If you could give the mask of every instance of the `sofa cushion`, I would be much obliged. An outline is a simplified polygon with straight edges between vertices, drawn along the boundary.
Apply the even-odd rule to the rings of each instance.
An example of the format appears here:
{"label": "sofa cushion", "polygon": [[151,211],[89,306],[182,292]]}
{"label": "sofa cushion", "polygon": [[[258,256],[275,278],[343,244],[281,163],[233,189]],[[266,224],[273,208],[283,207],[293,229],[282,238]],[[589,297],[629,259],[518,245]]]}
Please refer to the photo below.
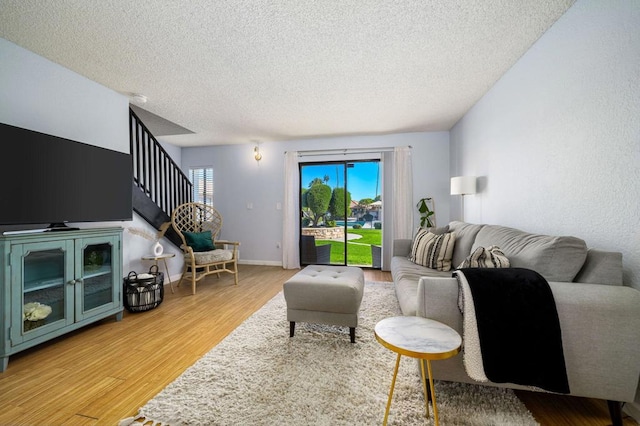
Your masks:
{"label": "sofa cushion", "polygon": [[437,271],[437,270],[418,265],[410,261],[406,257],[394,256],[391,261],[390,271],[394,282],[405,278],[416,279],[416,280],[423,276],[451,277],[451,272]]}
{"label": "sofa cushion", "polygon": [[417,230],[424,229],[436,235],[441,235],[450,232],[449,225],[447,225],[443,227],[436,227],[420,228]]}
{"label": "sofa cushion", "polygon": [[439,271],[421,266],[409,261],[406,257],[394,256],[391,261],[391,266],[390,268],[395,286],[396,296],[403,315],[416,315],[417,303],[417,289],[420,278],[424,276],[437,277],[451,277],[451,272],[447,272]]}
{"label": "sofa cushion", "polygon": [[477,234],[472,249],[494,245],[499,246],[510,261],[512,267],[518,267],[531,269],[537,272],[549,281],[564,282],[571,282],[584,264],[587,254],[586,242],[578,238],[565,236],[551,236],[529,233],[508,227],[493,225],[485,225]]}
{"label": "sofa cushion", "polygon": [[477,234],[484,225],[479,225],[456,221],[452,221],[449,225],[450,232],[455,232],[456,236],[456,241],[452,257],[452,265],[460,265],[470,253]]}
{"label": "sofa cushion", "polygon": [[420,229],[414,238],[410,255],[409,260],[417,264],[442,271],[449,271],[451,268],[451,261],[453,250],[455,243],[455,233],[446,233],[439,235],[434,234],[424,229]]}

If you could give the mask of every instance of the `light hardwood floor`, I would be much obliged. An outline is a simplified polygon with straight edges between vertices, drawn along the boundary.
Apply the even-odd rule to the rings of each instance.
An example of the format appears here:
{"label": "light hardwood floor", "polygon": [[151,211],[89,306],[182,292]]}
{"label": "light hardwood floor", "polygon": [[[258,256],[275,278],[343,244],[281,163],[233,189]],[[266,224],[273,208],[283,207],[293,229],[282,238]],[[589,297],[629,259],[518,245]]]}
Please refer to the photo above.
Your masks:
{"label": "light hardwood floor", "polygon": [[[282,289],[282,283],[297,271],[287,271],[279,267],[240,265],[240,285],[234,286],[232,276],[209,277],[198,285],[197,294],[192,297],[189,285],[183,285],[172,295],[167,285],[163,304],[155,310],[134,314],[125,313],[123,321],[105,320],[11,357],[7,371],[0,374],[0,425],[116,425],[120,419],[134,415],[138,409]],[[528,392],[517,393],[542,425],[609,425],[610,421],[605,403],[601,401]],[[365,279],[373,281],[392,281],[389,272],[365,271]],[[626,417],[624,425],[638,425],[631,419]]]}

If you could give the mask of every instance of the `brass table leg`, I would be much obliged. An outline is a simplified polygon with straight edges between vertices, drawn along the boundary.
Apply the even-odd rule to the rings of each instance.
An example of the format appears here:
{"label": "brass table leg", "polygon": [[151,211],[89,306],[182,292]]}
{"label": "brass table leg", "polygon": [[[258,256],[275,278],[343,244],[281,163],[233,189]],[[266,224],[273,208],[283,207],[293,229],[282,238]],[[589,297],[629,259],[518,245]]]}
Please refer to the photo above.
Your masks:
{"label": "brass table leg", "polygon": [[430,397],[427,388],[426,382],[425,367],[425,363],[426,361],[424,359],[420,359],[421,373],[425,403],[426,412],[426,416],[425,417],[429,418],[429,401]]}
{"label": "brass table leg", "polygon": [[439,426],[438,412],[437,409],[435,392],[432,373],[430,360],[426,360],[428,369],[429,381],[430,382],[431,398],[433,406],[434,418],[434,424],[435,426]]}
{"label": "brass table leg", "polygon": [[392,381],[389,395],[383,422],[383,426],[387,425],[388,416],[392,399],[395,384],[399,367],[400,360],[401,356],[402,355],[398,354],[397,357],[394,373]]}

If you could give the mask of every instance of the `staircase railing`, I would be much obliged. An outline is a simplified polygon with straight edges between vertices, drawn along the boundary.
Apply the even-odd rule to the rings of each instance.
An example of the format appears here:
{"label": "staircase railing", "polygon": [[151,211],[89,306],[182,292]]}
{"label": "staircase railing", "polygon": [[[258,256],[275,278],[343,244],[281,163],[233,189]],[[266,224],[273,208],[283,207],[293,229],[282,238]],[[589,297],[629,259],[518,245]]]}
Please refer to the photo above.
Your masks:
{"label": "staircase railing", "polygon": [[[130,146],[133,159],[133,170],[134,184],[160,208],[169,218],[171,213],[178,205],[192,201],[192,184],[187,177],[160,144],[136,114],[130,109]],[[159,226],[152,223],[155,227]]]}

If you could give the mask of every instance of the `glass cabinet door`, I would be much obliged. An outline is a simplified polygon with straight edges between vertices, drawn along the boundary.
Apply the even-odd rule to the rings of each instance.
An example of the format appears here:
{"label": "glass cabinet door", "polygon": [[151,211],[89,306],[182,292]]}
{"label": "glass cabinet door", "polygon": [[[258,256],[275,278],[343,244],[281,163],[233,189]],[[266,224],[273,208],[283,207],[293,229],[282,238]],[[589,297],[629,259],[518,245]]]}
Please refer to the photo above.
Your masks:
{"label": "glass cabinet door", "polygon": [[81,257],[77,265],[80,269],[81,285],[76,286],[76,296],[83,302],[76,304],[76,315],[78,320],[82,319],[112,308],[120,302],[116,299],[118,294],[116,286],[120,279],[115,267],[118,259],[113,259],[117,252],[115,249],[117,242],[114,237],[105,237],[103,238],[85,238],[80,241],[81,248],[78,252]]}
{"label": "glass cabinet door", "polygon": [[12,292],[13,306],[21,307],[13,311],[12,341],[19,342],[40,336],[49,332],[56,328],[60,328],[74,322],[72,307],[73,301],[73,245],[66,242],[56,242],[20,245],[12,249],[11,260],[12,266],[18,266],[12,268],[12,282],[16,291]]}

